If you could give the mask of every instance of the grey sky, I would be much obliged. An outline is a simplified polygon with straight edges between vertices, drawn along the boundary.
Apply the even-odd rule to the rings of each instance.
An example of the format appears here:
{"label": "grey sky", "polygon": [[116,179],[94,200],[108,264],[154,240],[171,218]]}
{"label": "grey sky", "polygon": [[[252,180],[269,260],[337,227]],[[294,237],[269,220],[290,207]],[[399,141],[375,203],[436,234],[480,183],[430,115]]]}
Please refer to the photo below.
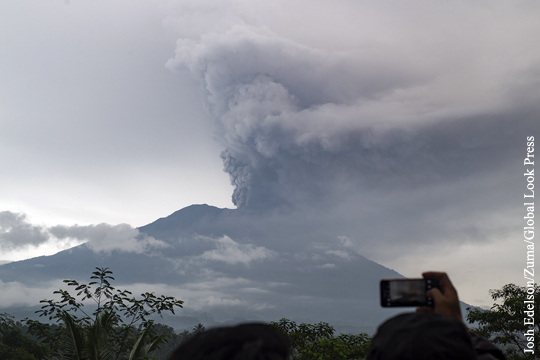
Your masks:
{"label": "grey sky", "polygon": [[110,4],[106,1],[73,3],[32,1],[27,3],[7,2],[2,4],[1,39],[3,56],[1,62],[1,153],[3,168],[1,197],[3,209],[26,212],[33,220],[50,224],[65,223],[127,222],[139,226],[191,203],[216,201],[221,206],[231,205],[229,178],[221,171],[220,148],[212,139],[211,128],[194,84],[184,77],[172,73],[163,65],[174,52],[175,35],[161,27],[166,14],[159,11],[158,4],[146,5],[142,2],[121,1]]}
{"label": "grey sky", "polygon": [[[30,224],[81,226],[100,223],[142,225],[196,202],[232,208],[231,195],[238,206],[263,208],[285,204],[300,211],[291,218],[309,223],[315,218],[331,227],[341,227],[359,253],[411,277],[428,268],[452,270],[472,303],[476,298],[486,301],[487,289],[520,279],[522,250],[517,242],[522,224],[523,162],[526,135],[539,135],[540,51],[538,41],[540,6],[537,1],[456,1],[444,4],[425,1],[396,2],[326,1],[106,1],[37,1],[1,3],[0,7],[0,159],[3,171],[0,180],[0,210],[26,214]],[[241,251],[228,247],[206,256],[221,257],[220,251]],[[243,250],[257,254],[257,247]],[[219,246],[230,245],[224,237]]]}

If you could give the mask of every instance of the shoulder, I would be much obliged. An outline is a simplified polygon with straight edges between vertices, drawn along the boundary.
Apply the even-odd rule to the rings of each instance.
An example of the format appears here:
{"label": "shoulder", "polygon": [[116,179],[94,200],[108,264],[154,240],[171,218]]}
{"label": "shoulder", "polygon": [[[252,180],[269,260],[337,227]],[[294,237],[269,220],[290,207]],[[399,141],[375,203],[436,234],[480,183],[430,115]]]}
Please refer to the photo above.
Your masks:
{"label": "shoulder", "polygon": [[471,342],[479,360],[504,360],[506,359],[502,351],[498,348],[491,342],[487,339],[471,332],[469,335],[471,339]]}

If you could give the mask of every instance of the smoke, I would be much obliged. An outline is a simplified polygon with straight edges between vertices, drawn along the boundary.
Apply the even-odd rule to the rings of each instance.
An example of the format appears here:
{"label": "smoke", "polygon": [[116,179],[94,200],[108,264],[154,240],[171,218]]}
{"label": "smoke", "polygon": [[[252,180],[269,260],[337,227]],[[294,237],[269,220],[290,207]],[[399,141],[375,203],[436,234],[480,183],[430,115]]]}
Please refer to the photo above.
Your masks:
{"label": "smoke", "polygon": [[[188,69],[199,79],[207,95],[209,112],[217,119],[219,136],[227,148],[222,154],[224,169],[230,176],[234,186],[233,201],[238,207],[267,207],[291,202],[291,192],[297,192],[299,179],[292,173],[302,173],[301,177],[316,175],[321,165],[334,163],[335,158],[351,152],[348,142],[356,135],[370,138],[362,142],[368,150],[377,142],[377,131],[366,123],[358,126],[349,108],[359,101],[365,101],[392,88],[410,83],[411,79],[390,68],[385,73],[393,73],[392,80],[376,82],[372,72],[352,71],[350,59],[338,57],[279,37],[267,30],[245,26],[235,26],[223,34],[208,34],[199,41],[184,39],[178,41],[175,59],[168,61],[167,66],[174,69],[184,67]],[[351,129],[358,134],[351,134]]]}
{"label": "smoke", "polygon": [[[353,193],[401,187],[431,186],[495,168],[508,159],[510,151],[505,132],[516,113],[507,100],[496,97],[487,101],[475,101],[483,95],[474,94],[468,99],[446,98],[449,88],[441,89],[440,77],[453,74],[440,59],[431,64],[428,60],[382,57],[376,53],[334,52],[312,48],[280,36],[261,26],[235,25],[227,31],[202,35],[199,40],[178,39],[175,57],[166,62],[168,67],[175,70],[187,69],[199,82],[206,96],[208,112],[215,118],[217,136],[226,148],[220,157],[235,189],[231,200],[240,208],[271,208],[284,205],[314,205]],[[514,125],[519,132],[532,123],[533,116],[520,114]],[[488,148],[497,158],[498,165],[484,157]]]}

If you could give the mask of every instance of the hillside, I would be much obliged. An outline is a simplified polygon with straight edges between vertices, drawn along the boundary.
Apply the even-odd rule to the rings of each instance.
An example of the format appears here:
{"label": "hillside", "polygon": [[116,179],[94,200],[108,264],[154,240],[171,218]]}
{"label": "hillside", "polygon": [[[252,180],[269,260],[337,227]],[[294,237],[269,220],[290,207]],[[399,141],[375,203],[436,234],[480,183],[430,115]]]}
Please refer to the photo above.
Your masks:
{"label": "hillside", "polygon": [[[184,309],[180,311],[177,321],[190,323],[200,321],[206,324],[244,320],[275,320],[284,317],[303,322],[325,322],[350,331],[369,330],[396,311],[379,308],[378,281],[382,278],[402,277],[398,273],[382,266],[352,251],[346,239],[323,231],[312,232],[301,224],[283,223],[278,227],[279,218],[269,218],[267,214],[255,214],[203,205],[192,205],[138,229],[141,237],[149,236],[166,242],[168,246],[141,254],[126,252],[96,253],[84,244],[56,254],[7,264],[0,266],[0,277],[3,282],[18,282],[30,287],[59,279],[75,279],[86,281],[94,267],[110,267],[120,287],[134,286],[138,289],[168,293],[186,301]],[[175,319],[166,319],[174,324]]]}

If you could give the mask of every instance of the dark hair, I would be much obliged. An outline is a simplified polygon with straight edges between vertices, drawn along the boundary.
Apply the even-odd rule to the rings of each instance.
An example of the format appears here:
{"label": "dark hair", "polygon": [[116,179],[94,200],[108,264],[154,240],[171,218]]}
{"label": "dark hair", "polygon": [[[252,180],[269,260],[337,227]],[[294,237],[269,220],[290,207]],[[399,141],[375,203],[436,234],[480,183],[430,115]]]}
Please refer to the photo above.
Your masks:
{"label": "dark hair", "polygon": [[212,329],[202,332],[196,334],[179,346],[169,358],[169,360],[273,360],[286,360],[289,354],[289,346],[286,338],[280,333],[269,325],[258,323],[250,323],[229,327],[221,327]]}
{"label": "dark hair", "polygon": [[424,313],[418,312],[398,315],[384,322],[378,329],[373,339],[367,355],[367,360],[429,360],[433,359],[442,360],[475,360],[476,358],[471,341],[463,324],[456,320],[444,317],[434,313]]}

